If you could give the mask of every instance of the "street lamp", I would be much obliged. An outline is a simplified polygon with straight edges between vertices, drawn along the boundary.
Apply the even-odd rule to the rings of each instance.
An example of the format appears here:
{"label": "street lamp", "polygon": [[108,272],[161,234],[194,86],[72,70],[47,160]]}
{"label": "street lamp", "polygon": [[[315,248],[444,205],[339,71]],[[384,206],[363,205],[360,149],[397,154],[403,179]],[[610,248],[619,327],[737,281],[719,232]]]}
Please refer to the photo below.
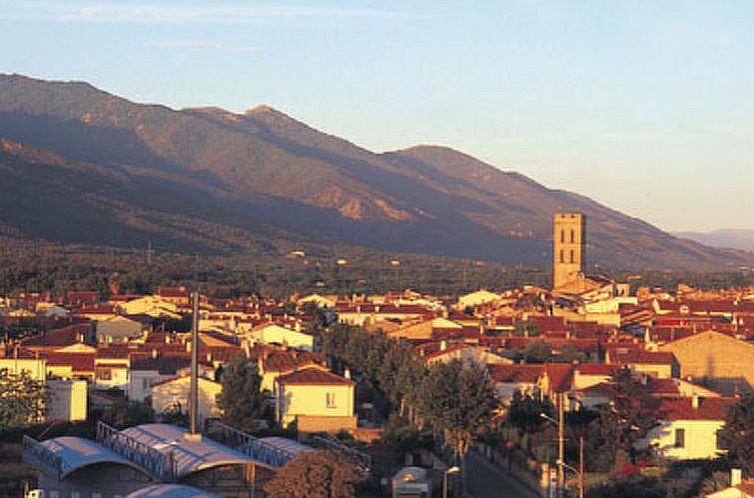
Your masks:
{"label": "street lamp", "polygon": [[577,474],[578,478],[579,494],[579,498],[584,498],[583,465],[583,451],[584,443],[583,436],[579,438],[579,470],[565,463],[564,454],[564,430],[562,402],[559,411],[559,421],[544,413],[540,413],[540,417],[558,426],[559,434],[559,454],[557,462],[558,468],[558,484],[561,494],[564,488],[564,469],[568,469]]}
{"label": "street lamp", "polygon": [[458,473],[461,469],[457,466],[453,466],[443,472],[443,483],[442,498],[448,498],[448,475]]}

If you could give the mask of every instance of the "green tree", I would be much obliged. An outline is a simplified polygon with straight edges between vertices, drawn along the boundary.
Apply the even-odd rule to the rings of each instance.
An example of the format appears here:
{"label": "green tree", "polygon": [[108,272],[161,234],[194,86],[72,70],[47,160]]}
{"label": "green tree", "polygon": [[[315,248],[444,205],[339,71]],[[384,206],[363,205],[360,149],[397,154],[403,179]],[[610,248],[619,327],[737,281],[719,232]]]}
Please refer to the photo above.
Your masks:
{"label": "green tree", "polygon": [[538,432],[546,422],[542,414],[552,417],[554,410],[552,404],[548,401],[540,401],[539,399],[528,394],[522,394],[520,391],[516,390],[513,395],[509,409],[506,418],[506,422],[519,430],[520,433],[531,433]]}
{"label": "green tree", "polygon": [[528,344],[527,344],[523,352],[524,359],[528,363],[544,363],[549,362],[552,358],[552,346],[550,343],[543,340],[537,340]]}
{"label": "green tree", "polygon": [[22,428],[35,423],[40,423],[44,420],[45,406],[51,399],[44,382],[33,379],[26,370],[16,374],[6,369],[1,369],[0,374],[0,431]]}
{"label": "green tree", "polygon": [[223,412],[223,420],[228,424],[239,429],[252,431],[257,429],[259,421],[268,414],[269,406],[268,400],[261,391],[261,380],[256,363],[244,357],[238,356],[228,363],[222,373],[220,380],[223,388],[217,399],[217,405]]}
{"label": "green tree", "polygon": [[740,400],[726,409],[725,425],[719,434],[721,446],[728,450],[727,457],[733,466],[744,469],[750,473],[754,472],[754,392],[750,391],[743,394]]}
{"label": "green tree", "polygon": [[613,392],[613,398],[609,404],[598,407],[599,418],[594,422],[598,426],[597,436],[602,445],[601,451],[610,455],[614,469],[619,469],[629,462],[629,457],[634,453],[634,442],[646,436],[650,429],[658,425],[657,410],[657,400],[651,397],[645,385],[635,378],[630,370],[624,367],[614,373],[611,380],[611,385]]}
{"label": "green tree", "polygon": [[114,402],[112,406],[103,413],[102,420],[116,427],[121,428],[148,423],[154,422],[155,418],[154,412],[149,404],[136,401],[129,401],[124,398],[120,398]]}
{"label": "green tree", "polygon": [[485,428],[498,404],[491,382],[485,371],[473,364],[465,364],[457,359],[447,363],[438,363],[431,367],[420,388],[420,413],[435,431],[443,435],[445,441],[459,457],[463,457],[469,450],[475,434]]}
{"label": "green tree", "polygon": [[354,461],[342,454],[332,451],[320,451],[306,452],[293,459],[277,471],[276,475],[263,487],[269,498],[354,498],[356,494],[356,486],[365,479],[365,475]]}

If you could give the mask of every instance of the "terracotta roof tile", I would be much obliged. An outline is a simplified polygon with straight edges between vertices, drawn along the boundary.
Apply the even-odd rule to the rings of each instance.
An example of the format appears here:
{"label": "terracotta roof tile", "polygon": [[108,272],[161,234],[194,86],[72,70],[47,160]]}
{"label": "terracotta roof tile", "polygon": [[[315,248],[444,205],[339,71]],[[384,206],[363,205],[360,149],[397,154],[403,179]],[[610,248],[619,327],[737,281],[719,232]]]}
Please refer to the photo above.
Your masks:
{"label": "terracotta roof tile", "polygon": [[355,381],[318,368],[306,368],[283,376],[278,378],[278,382],[282,384],[311,385],[354,385]]}

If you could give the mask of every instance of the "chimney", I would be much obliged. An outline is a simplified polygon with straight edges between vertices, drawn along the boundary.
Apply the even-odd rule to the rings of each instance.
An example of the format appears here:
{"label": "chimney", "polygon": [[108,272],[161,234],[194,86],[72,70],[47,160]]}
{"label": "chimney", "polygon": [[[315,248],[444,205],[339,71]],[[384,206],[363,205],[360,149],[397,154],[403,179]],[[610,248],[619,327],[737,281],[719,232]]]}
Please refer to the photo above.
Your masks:
{"label": "chimney", "polygon": [[347,379],[351,379],[351,374],[350,369],[346,368],[344,372],[344,377]]}
{"label": "chimney", "polygon": [[691,400],[692,409],[693,407],[695,410],[699,408],[699,397],[697,394],[693,394]]}
{"label": "chimney", "polygon": [[442,340],[440,344],[440,351],[444,351],[447,349],[448,345],[446,340]]}
{"label": "chimney", "polygon": [[742,483],[742,469],[738,468],[731,469],[730,483],[731,487],[734,487]]}

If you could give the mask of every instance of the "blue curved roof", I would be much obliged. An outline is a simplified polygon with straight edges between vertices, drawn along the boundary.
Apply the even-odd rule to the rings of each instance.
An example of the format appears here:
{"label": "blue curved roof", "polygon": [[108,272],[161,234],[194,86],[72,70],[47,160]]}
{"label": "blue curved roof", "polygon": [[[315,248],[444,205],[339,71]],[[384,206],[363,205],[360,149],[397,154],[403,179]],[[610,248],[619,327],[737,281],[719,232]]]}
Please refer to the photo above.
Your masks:
{"label": "blue curved roof", "polygon": [[61,465],[59,478],[61,479],[86,466],[104,463],[112,463],[125,465],[143,472],[142,468],[101,445],[91,440],[83,438],[70,436],[62,436],[37,443],[48,452],[56,457],[60,458]]}
{"label": "blue curved roof", "polygon": [[269,437],[264,437],[259,439],[259,441],[283,451],[285,451],[293,455],[294,458],[300,454],[313,449],[309,446],[305,445],[295,440],[287,438],[275,436],[271,436]]}
{"label": "blue curved roof", "polygon": [[187,436],[188,431],[175,425],[154,423],[156,424],[145,424],[125,429],[121,432],[131,438],[164,454],[171,454],[175,465],[175,478],[179,479],[191,473],[220,465],[237,464],[254,464],[259,462],[244,454],[219,443],[207,437],[193,439]]}
{"label": "blue curved roof", "polygon": [[195,488],[191,486],[174,484],[158,484],[145,487],[127,495],[126,498],[215,498],[221,498],[220,496]]}

